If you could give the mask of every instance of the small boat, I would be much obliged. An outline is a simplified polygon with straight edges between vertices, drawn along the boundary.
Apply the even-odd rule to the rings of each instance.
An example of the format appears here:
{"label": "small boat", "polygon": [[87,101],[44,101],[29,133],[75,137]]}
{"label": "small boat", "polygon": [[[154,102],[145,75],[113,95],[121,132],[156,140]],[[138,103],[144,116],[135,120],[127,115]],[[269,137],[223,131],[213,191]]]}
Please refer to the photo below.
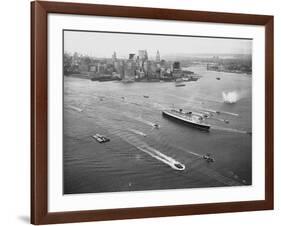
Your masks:
{"label": "small boat", "polygon": [[206,162],[210,163],[215,161],[215,160],[212,156],[211,158],[211,154],[207,153],[207,154],[203,156],[203,159],[207,161]]}
{"label": "small boat", "polygon": [[160,125],[156,123],[153,123],[152,126],[157,129],[161,128],[160,127]]}
{"label": "small boat", "polygon": [[173,164],[172,168],[174,168],[174,169],[182,171],[185,170],[185,165],[182,164],[178,162],[177,162]]}
{"label": "small boat", "polygon": [[221,78],[219,77],[215,78],[218,80],[221,80]]}
{"label": "small boat", "polygon": [[149,98],[150,97],[146,95],[142,96],[145,98]]}
{"label": "small boat", "polygon": [[92,138],[96,139],[99,143],[103,143],[108,142],[111,140],[103,135],[97,134],[93,135]]}

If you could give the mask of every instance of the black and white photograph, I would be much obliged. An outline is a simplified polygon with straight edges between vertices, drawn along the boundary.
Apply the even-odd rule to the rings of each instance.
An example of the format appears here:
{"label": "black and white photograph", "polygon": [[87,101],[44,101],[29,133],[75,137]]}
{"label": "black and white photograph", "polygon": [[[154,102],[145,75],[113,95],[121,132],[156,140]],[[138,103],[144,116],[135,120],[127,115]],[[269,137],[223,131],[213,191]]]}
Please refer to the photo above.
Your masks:
{"label": "black and white photograph", "polygon": [[172,189],[211,189],[215,187],[248,186],[252,185],[252,75],[252,38],[217,37],[185,35],[130,33],[87,30],[63,30],[63,77],[63,195],[71,194],[117,192],[142,191]]}

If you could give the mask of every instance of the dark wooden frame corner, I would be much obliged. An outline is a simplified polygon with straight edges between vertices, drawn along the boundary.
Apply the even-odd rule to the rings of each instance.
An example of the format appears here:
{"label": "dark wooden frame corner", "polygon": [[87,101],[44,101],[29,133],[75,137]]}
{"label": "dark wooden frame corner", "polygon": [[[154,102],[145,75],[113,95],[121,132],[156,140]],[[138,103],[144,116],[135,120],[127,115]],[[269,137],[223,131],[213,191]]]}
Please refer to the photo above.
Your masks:
{"label": "dark wooden frame corner", "polygon": [[[268,210],[273,209],[273,96],[273,16],[223,13],[195,11],[151,8],[147,8],[101,5],[55,2],[37,1],[31,3],[31,224],[44,224],[106,220],[140,218],[170,216],[244,211],[263,210]],[[48,212],[48,147],[48,91],[47,83],[48,79],[47,64],[47,30],[48,22],[47,17],[49,13],[107,16],[134,18],[158,19],[167,20],[190,21],[220,23],[239,24],[260,25],[265,26],[265,88],[266,92],[265,115],[265,200],[220,203],[200,204],[168,206],[97,210],[65,212]]]}

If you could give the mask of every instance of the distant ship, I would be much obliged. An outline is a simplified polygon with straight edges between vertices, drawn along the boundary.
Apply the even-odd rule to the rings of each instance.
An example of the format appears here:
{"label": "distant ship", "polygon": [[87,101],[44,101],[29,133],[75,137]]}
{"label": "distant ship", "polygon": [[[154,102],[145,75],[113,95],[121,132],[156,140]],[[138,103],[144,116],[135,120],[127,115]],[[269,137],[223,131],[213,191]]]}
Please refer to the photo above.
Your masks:
{"label": "distant ship", "polygon": [[192,76],[188,76],[190,77],[183,78],[182,77],[183,81],[189,82],[196,81],[200,78],[198,77]]}
{"label": "distant ship", "polygon": [[203,123],[203,117],[196,115],[198,114],[194,114],[191,112],[185,112],[181,109],[177,110],[178,109],[172,109],[170,110],[166,110],[162,111],[163,116],[173,119],[178,120],[176,121],[182,122],[193,127],[204,130],[209,131],[210,127],[210,125]]}
{"label": "distant ship", "polygon": [[135,81],[132,79],[123,79],[122,82],[125,83],[133,83]]}
{"label": "distant ship", "polygon": [[184,83],[183,79],[181,78],[179,78],[175,80],[175,86],[178,87],[186,86]]}
{"label": "distant ship", "polygon": [[131,83],[135,82],[135,81],[134,77],[126,76],[121,80],[123,83]]}

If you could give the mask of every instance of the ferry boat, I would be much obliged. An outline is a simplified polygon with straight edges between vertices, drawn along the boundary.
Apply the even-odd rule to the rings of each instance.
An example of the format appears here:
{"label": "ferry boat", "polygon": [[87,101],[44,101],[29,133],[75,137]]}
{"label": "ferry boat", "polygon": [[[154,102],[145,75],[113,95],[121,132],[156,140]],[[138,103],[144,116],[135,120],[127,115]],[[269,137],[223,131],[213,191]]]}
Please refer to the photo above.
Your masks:
{"label": "ferry boat", "polygon": [[171,167],[176,170],[183,171],[185,170],[185,165],[181,163],[177,162],[175,162]]}
{"label": "ferry boat", "polygon": [[179,121],[196,128],[204,130],[209,131],[209,130],[211,126],[203,122],[203,117],[196,115],[191,112],[185,112],[181,109],[177,110],[178,109],[172,109],[170,110],[166,110],[162,111],[163,116]]}

